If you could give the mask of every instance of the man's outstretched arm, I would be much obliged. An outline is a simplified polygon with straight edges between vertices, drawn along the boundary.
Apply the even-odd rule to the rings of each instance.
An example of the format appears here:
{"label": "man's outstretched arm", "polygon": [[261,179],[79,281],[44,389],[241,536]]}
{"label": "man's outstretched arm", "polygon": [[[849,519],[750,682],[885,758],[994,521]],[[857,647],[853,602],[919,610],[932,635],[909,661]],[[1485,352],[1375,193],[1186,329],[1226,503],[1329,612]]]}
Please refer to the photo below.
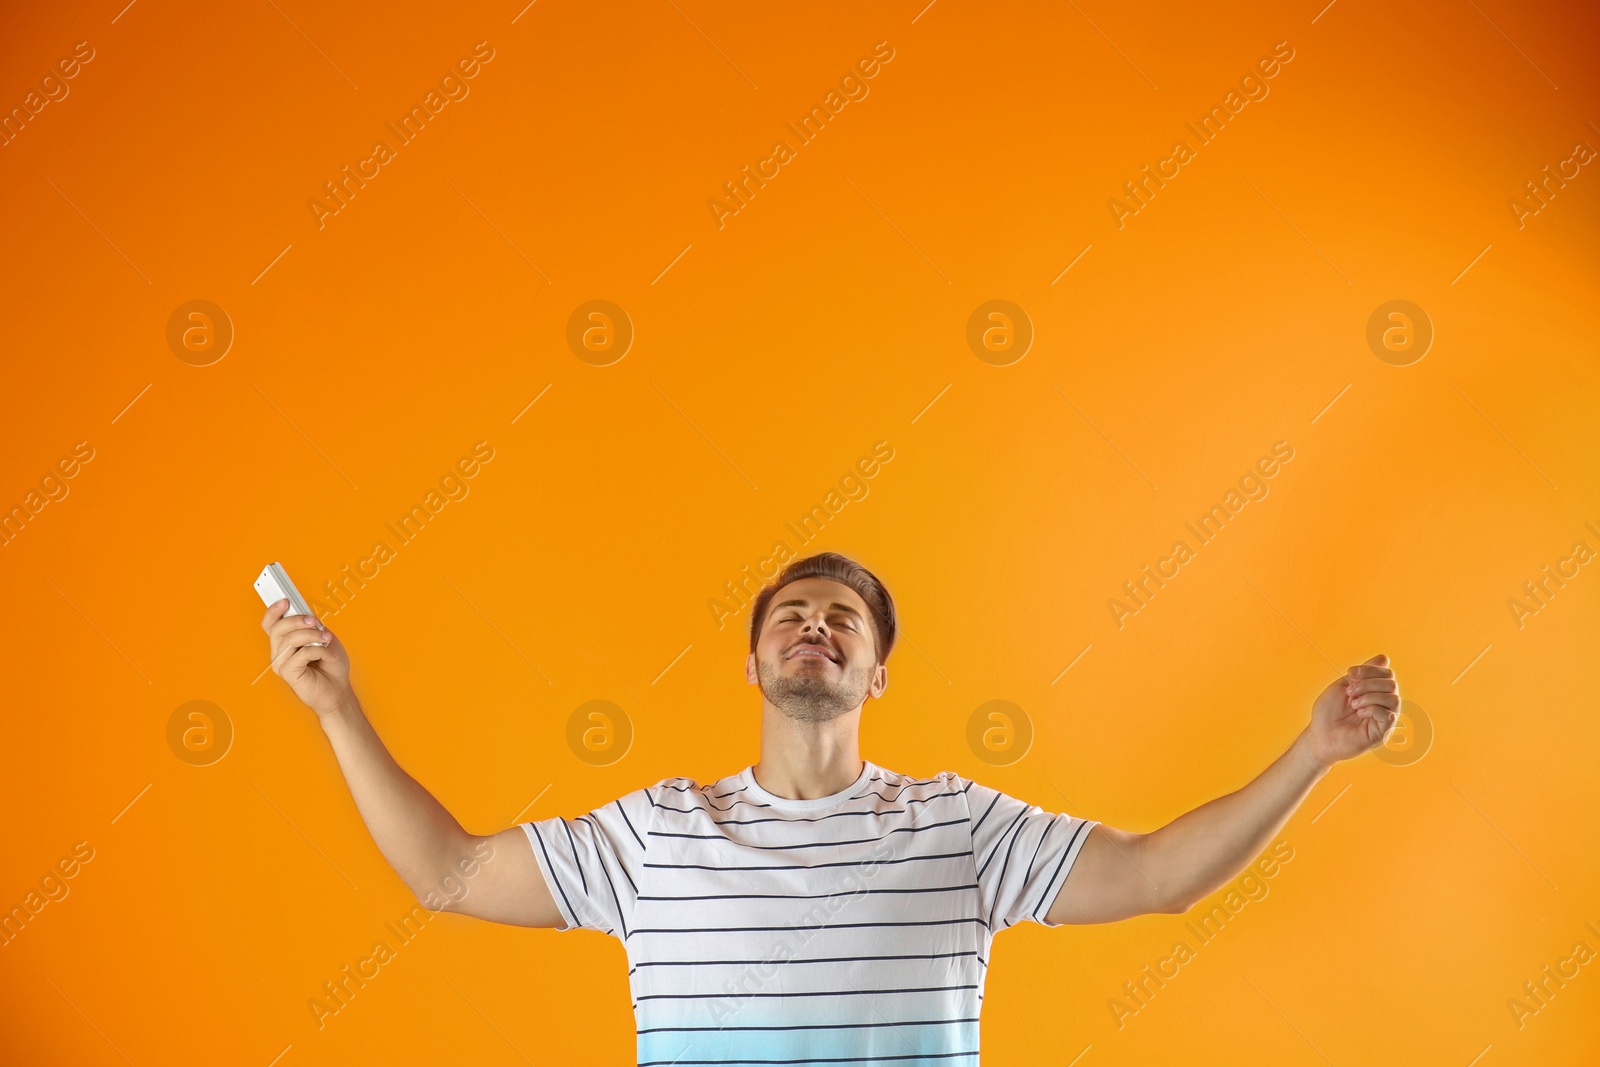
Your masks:
{"label": "man's outstretched arm", "polygon": [[1362,754],[1382,743],[1395,722],[1400,704],[1398,685],[1386,655],[1378,655],[1332,683],[1314,701],[1311,721],[1284,754],[1245,787],[1206,803],[1150,833],[1133,833],[1102,825],[1092,829],[1047,915],[1051,923],[1083,924],[1109,922],[1153,912],[1183,913],[1234,877],[1265,848],[1333,763]]}
{"label": "man's outstretched arm", "polygon": [[272,666],[302,701],[314,710],[336,756],[362,818],[386,860],[427,909],[451,911],[509,924],[537,927],[560,927],[564,921],[551,895],[523,830],[518,825],[489,836],[470,835],[447,810],[394,760],[366,718],[349,683],[349,661],[341,642],[312,616],[284,616],[288,603],[282,600],[268,609],[261,623],[271,638]]}

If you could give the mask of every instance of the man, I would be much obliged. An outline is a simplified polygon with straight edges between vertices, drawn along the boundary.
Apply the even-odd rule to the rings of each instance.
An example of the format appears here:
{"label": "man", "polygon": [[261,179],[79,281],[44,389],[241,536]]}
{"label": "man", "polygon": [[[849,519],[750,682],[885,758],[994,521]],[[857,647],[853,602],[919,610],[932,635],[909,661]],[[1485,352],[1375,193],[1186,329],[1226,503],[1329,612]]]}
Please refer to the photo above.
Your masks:
{"label": "man", "polygon": [[1247,785],[1148,833],[1132,833],[1064,813],[1055,815],[948,771],[920,781],[861,759],[857,746],[865,700],[882,696],[897,625],[893,600],[876,576],[842,555],[828,552],[792,562],[753,602],[746,677],[763,695],[760,761],[710,785],[670,777],[574,819],[547,817],[482,837],[470,834],[392,758],[369,725],[350,687],[345,649],[314,617],[285,617],[282,601],[265,613],[275,671],[317,712],[364,819],[385,858],[426,906],[522,926],[597,929],[622,939],[629,959],[640,1065],[880,1062],[918,1067],[977,1063],[979,1015],[992,936],[1024,920],[1051,926],[1108,922],[1151,912],[1181,913],[1231,879],[1264,848],[1330,766],[1382,744],[1401,706],[1396,677],[1381,654],[1328,685],[1313,703],[1309,723],[1284,755]]}

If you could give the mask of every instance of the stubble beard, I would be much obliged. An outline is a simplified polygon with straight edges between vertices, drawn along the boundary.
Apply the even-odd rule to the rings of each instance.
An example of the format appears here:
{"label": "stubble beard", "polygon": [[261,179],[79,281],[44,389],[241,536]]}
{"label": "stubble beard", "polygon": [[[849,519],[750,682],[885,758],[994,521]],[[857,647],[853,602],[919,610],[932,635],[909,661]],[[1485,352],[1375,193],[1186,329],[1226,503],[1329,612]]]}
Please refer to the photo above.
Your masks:
{"label": "stubble beard", "polygon": [[807,672],[785,677],[779,663],[759,662],[758,667],[759,684],[765,699],[794,721],[810,723],[826,723],[862,706],[870,687],[870,668],[845,666],[838,678]]}

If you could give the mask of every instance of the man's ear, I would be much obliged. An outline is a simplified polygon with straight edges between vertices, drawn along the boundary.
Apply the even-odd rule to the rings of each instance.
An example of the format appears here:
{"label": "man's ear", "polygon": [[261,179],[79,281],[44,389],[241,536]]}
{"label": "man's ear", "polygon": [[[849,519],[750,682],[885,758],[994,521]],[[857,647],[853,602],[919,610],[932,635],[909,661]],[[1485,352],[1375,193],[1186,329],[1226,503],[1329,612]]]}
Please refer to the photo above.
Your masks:
{"label": "man's ear", "polygon": [[747,654],[746,669],[747,684],[758,684],[759,680],[756,657],[754,653]]}
{"label": "man's ear", "polygon": [[873,681],[869,691],[871,696],[875,698],[880,697],[887,687],[888,683],[887,665],[880,662],[875,669]]}

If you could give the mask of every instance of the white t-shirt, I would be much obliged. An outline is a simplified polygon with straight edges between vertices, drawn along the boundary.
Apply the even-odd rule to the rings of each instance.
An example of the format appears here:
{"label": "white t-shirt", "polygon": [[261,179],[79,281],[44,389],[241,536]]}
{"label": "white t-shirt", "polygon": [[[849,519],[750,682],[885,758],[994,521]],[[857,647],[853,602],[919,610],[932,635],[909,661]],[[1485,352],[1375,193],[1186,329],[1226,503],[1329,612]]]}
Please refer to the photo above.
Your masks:
{"label": "white t-shirt", "polygon": [[888,1067],[945,1067],[978,1063],[980,1007],[993,934],[1025,920],[1049,926],[1047,912],[1096,821],[1052,813],[949,772],[919,781],[866,762],[858,781],[833,796],[809,800],[779,798],[758,786],[749,768],[707,786],[678,777],[638,790],[576,819],[556,817],[522,824],[566,924],[558,929],[590,928],[621,938],[627,951],[640,1065],[730,1065],[880,1061]]}

